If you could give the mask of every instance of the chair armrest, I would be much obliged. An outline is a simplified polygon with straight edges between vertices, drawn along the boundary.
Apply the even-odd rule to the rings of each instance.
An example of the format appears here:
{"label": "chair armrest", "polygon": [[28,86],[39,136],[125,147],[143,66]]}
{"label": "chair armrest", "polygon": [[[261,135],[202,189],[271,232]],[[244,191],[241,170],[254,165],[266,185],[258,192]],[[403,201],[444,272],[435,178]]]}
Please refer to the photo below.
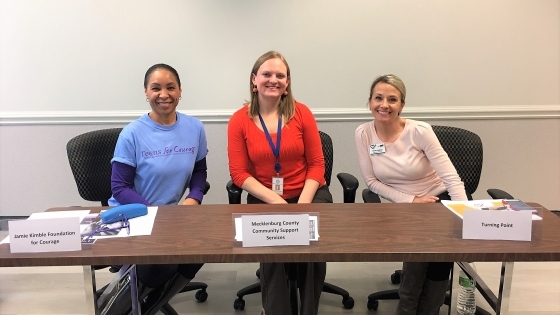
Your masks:
{"label": "chair armrest", "polygon": [[355,201],[356,192],[359,185],[359,183],[356,177],[350,174],[346,173],[339,173],[338,172],[337,177],[343,188],[343,199],[344,203],[354,203]]}
{"label": "chair armrest", "polygon": [[362,196],[364,203],[381,203],[380,197],[375,193],[373,192],[368,189],[364,189],[362,192]]}
{"label": "chair armrest", "polygon": [[207,194],[210,188],[210,185],[208,181],[206,181],[203,193],[205,195]]}
{"label": "chair armrest", "polygon": [[493,199],[516,199],[508,193],[502,190],[498,189],[488,189],[487,192]]}
{"label": "chair armrest", "polygon": [[226,185],[226,189],[228,194],[229,204],[241,204],[241,200],[242,190],[241,188],[237,186],[230,180]]}

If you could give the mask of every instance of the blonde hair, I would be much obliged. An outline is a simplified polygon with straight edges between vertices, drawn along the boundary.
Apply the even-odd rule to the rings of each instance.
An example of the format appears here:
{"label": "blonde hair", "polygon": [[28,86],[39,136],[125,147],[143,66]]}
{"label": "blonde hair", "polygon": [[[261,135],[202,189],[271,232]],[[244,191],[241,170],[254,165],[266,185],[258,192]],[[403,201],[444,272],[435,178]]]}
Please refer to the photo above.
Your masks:
{"label": "blonde hair", "polygon": [[[287,69],[287,77],[290,78],[290,69],[288,64],[284,57],[279,52],[273,51],[269,51],[258,58],[252,69],[250,77],[250,88],[251,98],[248,103],[249,105],[248,114],[251,118],[259,115],[259,108],[258,93],[252,91],[256,87],[253,83],[253,75],[256,76],[259,69],[264,62],[271,59],[279,59],[283,62]],[[278,114],[286,118],[287,121],[293,118],[295,110],[295,103],[291,89],[291,83],[286,87],[287,95],[281,95],[280,102],[278,108]]]}
{"label": "blonde hair", "polygon": [[370,93],[368,101],[368,107],[370,102],[373,95],[373,91],[376,85],[381,82],[384,83],[392,85],[394,87],[400,92],[401,96],[401,102],[405,103],[406,94],[406,90],[404,82],[397,76],[392,74],[386,74],[388,75],[383,75],[376,78],[373,82],[370,89]]}

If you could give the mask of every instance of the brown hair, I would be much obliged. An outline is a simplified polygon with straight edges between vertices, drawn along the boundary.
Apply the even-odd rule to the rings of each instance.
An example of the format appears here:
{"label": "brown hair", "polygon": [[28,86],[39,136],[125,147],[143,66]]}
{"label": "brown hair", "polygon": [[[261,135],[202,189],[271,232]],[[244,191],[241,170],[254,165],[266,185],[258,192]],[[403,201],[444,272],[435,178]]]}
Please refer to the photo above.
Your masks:
{"label": "brown hair", "polygon": [[[287,77],[290,78],[290,69],[288,64],[284,57],[278,52],[274,51],[269,51],[258,58],[253,67],[251,72],[250,79],[250,88],[251,98],[249,102],[248,116],[253,117],[258,116],[259,112],[259,108],[258,93],[252,91],[255,86],[253,83],[253,75],[256,76],[259,69],[262,64],[268,60],[273,59],[279,59],[283,62],[287,69]],[[292,93],[291,88],[291,84],[288,84],[286,91],[288,92],[287,95],[282,95],[280,101],[278,109],[279,113],[278,114],[289,120],[294,117],[295,107],[295,102]]]}

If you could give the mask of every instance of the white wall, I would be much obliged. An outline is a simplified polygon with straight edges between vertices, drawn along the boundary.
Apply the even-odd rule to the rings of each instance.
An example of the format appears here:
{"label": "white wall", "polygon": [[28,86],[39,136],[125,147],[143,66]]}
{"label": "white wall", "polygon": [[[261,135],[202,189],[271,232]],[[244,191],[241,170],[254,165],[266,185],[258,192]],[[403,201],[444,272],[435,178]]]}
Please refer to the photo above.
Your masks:
{"label": "white wall", "polygon": [[[474,197],[481,199],[489,198],[485,191],[489,188],[503,188],[516,197],[528,201],[535,201],[550,209],[560,209],[560,119],[445,120],[432,119],[427,121],[433,124],[448,125],[469,129],[481,137],[484,147],[484,161],[481,181]],[[67,160],[65,146],[67,141],[76,135],[92,130],[114,127],[123,124],[104,124],[100,125],[57,125],[1,126],[0,139],[0,216],[27,215],[57,206],[84,205],[95,204],[83,201],[79,196]],[[208,163],[209,181],[212,187],[204,203],[227,203],[225,185],[229,178],[226,145],[226,123],[205,122],[209,146]],[[335,145],[334,168],[333,174],[347,171],[360,179],[360,190],[365,187],[359,171],[353,135],[355,128],[367,118],[361,121],[319,121],[320,129],[330,134]],[[343,202],[340,185],[334,176],[330,187],[336,202]],[[357,201],[362,202],[359,193]]]}
{"label": "white wall", "polygon": [[[476,132],[482,137],[485,147],[485,160],[481,185],[475,197],[486,198],[485,188],[500,187],[527,201],[536,201],[551,209],[560,209],[560,2],[556,0],[440,0],[424,1],[402,0],[295,0],[273,1],[247,0],[226,1],[186,0],[136,1],[132,0],[0,0],[0,215],[24,215],[51,207],[86,204],[79,198],[66,160],[65,144],[73,136],[91,130],[123,125],[147,111],[142,85],[144,71],[154,63],[165,62],[177,68],[184,84],[180,109],[203,120],[209,135],[209,180],[213,186],[206,202],[227,202],[223,187],[228,178],[225,134],[227,117],[248,97],[248,77],[253,63],[260,54],[272,49],[283,52],[291,66],[293,90],[297,98],[311,107],[319,121],[320,128],[330,133],[335,143],[335,171],[347,171],[359,176],[352,135],[356,125],[370,118],[365,108],[370,83],[378,74],[395,73],[404,79],[408,92],[405,115],[432,123],[459,126]],[[337,202],[342,199],[335,179],[333,190]]]}
{"label": "white wall", "polygon": [[247,98],[250,69],[258,56],[271,49],[284,53],[291,66],[293,87],[296,97],[314,108],[362,108],[366,101],[365,91],[376,75],[395,72],[407,83],[411,96],[409,106],[458,106],[560,105],[560,4],[559,0],[438,0],[424,1],[402,0],[294,0],[272,1],[250,0],[163,0],[159,1],[115,0],[0,0],[0,116],[18,112],[71,112],[145,110],[142,81],[145,70],[154,63],[165,62],[177,68],[184,83],[183,103],[190,109],[220,110],[237,108]]}

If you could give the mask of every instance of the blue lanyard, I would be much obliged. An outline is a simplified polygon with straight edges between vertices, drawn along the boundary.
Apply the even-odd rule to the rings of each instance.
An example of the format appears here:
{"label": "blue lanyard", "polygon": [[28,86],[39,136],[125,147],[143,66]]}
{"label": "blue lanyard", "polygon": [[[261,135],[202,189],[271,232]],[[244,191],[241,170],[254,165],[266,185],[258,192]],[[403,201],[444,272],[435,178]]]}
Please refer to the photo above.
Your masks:
{"label": "blue lanyard", "polygon": [[264,132],[266,136],[270,146],[276,159],[275,165],[274,167],[277,174],[279,174],[281,168],[279,162],[280,145],[281,139],[281,134],[282,120],[281,115],[278,119],[278,123],[277,136],[276,146],[275,146],[269,133],[262,117],[259,112],[259,118]]}

